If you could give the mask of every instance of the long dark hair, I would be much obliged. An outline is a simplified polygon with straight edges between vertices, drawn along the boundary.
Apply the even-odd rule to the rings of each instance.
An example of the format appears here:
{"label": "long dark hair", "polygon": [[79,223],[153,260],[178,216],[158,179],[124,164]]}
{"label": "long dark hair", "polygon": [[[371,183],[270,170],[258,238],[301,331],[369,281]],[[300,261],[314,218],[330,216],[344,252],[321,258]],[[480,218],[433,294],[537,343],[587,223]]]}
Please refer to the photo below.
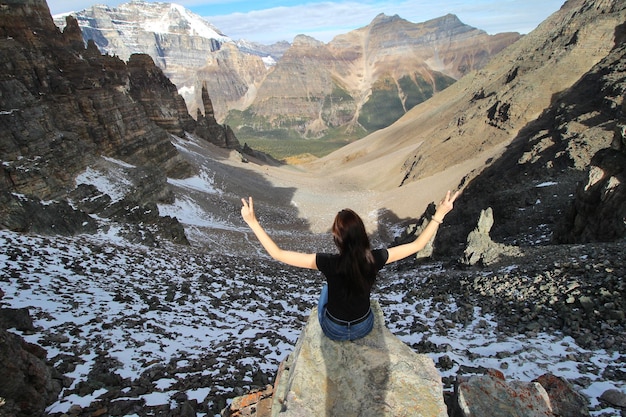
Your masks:
{"label": "long dark hair", "polygon": [[368,236],[362,219],[351,209],[344,209],[337,214],[333,223],[332,230],[334,241],[340,252],[339,273],[345,276],[348,284],[348,296],[352,295],[367,294],[371,289],[374,283],[376,276],[376,270]]}

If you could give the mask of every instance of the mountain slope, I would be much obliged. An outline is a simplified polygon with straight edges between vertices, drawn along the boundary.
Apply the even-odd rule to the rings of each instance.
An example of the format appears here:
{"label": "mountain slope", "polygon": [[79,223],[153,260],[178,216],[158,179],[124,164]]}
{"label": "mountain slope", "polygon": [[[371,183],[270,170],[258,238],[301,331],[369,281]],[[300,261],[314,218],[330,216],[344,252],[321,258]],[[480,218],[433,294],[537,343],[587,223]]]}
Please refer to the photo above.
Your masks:
{"label": "mountain slope", "polygon": [[[309,165],[309,169],[331,180],[339,178],[356,183],[356,187],[386,192],[387,207],[401,216],[409,216],[414,207],[422,207],[430,201],[431,196],[421,196],[415,191],[431,188],[430,184],[453,188],[469,181],[495,160],[525,131],[532,128],[532,123],[564,92],[588,72],[614,48],[625,16],[624,3],[614,1],[596,2],[579,0],[568,2],[534,31],[500,53],[482,69],[469,74],[450,87],[415,108],[393,125],[345,147],[322,159]],[[613,134],[612,129],[607,129],[595,149],[609,146]]]}
{"label": "mountain slope", "polygon": [[[211,104],[204,89],[204,116],[193,119],[187,112],[183,99],[176,92],[175,87],[156,66],[148,55],[132,55],[127,64],[110,55],[102,55],[92,42],[85,47],[76,21],[69,16],[67,29],[62,34],[54,24],[44,0],[11,3],[0,9],[0,62],[5,69],[0,76],[0,156],[2,160],[0,188],[0,227],[24,232],[73,234],[95,232],[103,218],[118,220],[130,229],[151,229],[129,234],[148,244],[154,232],[181,243],[187,242],[182,227],[176,219],[159,216],[156,204],[170,202],[175,198],[167,183],[168,179],[183,179],[194,175],[198,168],[186,162],[171,141],[172,135],[194,134],[206,142],[232,149],[240,147],[232,132],[215,121],[211,112]],[[79,177],[91,170],[107,173],[113,183],[124,173],[124,192],[119,196],[106,194],[105,188],[79,182]]]}
{"label": "mountain slope", "polygon": [[[231,114],[227,120],[243,137],[261,134],[287,137],[300,136],[311,138],[321,137],[332,132],[336,135],[357,132],[353,137],[388,126],[413,107],[429,98],[435,93],[446,88],[465,73],[483,67],[493,55],[520,38],[519,34],[510,33],[491,36],[482,31],[464,24],[453,14],[418,24],[411,23],[397,16],[387,16],[380,14],[367,26],[336,37],[328,45],[302,35],[297,38],[259,87],[255,100],[243,114]],[[244,128],[249,128],[252,132],[248,134]]]}

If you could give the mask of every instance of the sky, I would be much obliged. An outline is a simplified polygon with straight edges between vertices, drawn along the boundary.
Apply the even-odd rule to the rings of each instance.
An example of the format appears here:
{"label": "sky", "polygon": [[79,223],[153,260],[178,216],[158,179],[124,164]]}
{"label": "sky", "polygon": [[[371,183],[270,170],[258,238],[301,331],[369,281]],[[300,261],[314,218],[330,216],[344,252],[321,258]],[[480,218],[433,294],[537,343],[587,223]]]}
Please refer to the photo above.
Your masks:
{"label": "sky", "polygon": [[[174,2],[203,17],[233,40],[244,39],[266,44],[282,41],[291,42],[296,35],[304,34],[327,43],[337,35],[368,25],[378,14],[383,13],[390,16],[397,15],[413,23],[419,23],[451,13],[456,15],[464,23],[492,34],[506,32],[528,33],[549,16],[560,8],[566,0],[365,0],[305,1],[299,0],[281,1],[205,0],[179,0]],[[47,0],[52,15],[85,9],[95,4],[105,4],[113,8],[130,0]]]}

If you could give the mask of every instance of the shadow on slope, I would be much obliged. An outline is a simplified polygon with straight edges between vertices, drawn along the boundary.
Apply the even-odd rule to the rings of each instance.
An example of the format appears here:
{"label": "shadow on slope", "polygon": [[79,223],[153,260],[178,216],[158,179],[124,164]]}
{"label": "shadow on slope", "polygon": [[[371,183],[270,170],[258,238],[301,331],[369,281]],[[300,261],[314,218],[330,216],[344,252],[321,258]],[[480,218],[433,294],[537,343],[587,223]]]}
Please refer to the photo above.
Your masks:
{"label": "shadow on slope", "polygon": [[438,236],[438,240],[449,240],[451,235],[466,235],[474,226],[481,210],[492,206],[495,222],[491,235],[495,240],[516,245],[547,244],[553,242],[553,236],[559,227],[567,227],[564,218],[573,201],[577,183],[584,180],[592,157],[600,150],[610,146],[620,114],[620,109],[626,87],[626,71],[623,66],[623,58],[626,48],[625,24],[616,27],[616,45],[608,56],[594,67],[569,89],[553,96],[552,104],[535,120],[527,124],[519,133],[499,159],[494,162],[468,184],[458,204],[459,208],[450,213],[447,223],[453,225]]}

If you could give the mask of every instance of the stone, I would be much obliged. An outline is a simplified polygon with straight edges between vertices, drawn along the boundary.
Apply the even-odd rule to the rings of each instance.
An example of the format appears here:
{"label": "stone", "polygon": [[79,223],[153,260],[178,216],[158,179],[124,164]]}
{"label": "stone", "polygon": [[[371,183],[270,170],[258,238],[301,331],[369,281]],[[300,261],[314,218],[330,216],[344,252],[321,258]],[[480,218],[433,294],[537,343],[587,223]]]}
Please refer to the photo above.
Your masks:
{"label": "stone", "polygon": [[272,409],[272,416],[290,417],[297,416],[399,416],[446,417],[447,413],[443,395],[442,380],[431,358],[426,355],[416,353],[386,328],[382,311],[377,301],[372,301],[371,305],[375,318],[374,330],[364,338],[345,342],[332,341],[324,335],[317,319],[317,308],[314,308],[302,333],[293,351],[283,363],[276,380]]}
{"label": "stone", "polygon": [[35,330],[28,308],[21,308],[17,309],[9,308],[0,308],[0,329],[7,329],[14,328],[20,331],[31,332]]}
{"label": "stone", "polygon": [[626,410],[626,394],[617,389],[609,389],[600,396],[600,400],[613,406],[621,408]]}
{"label": "stone", "polygon": [[254,390],[242,396],[235,398],[227,409],[223,410],[221,414],[224,417],[270,417],[271,415],[273,396],[273,387],[270,384],[263,389]]}
{"label": "stone", "polygon": [[530,382],[516,381],[506,382],[501,372],[496,370],[490,370],[484,375],[458,376],[454,394],[456,406],[453,416],[458,417],[508,417],[512,416],[521,417],[554,417],[548,394],[541,384],[537,382]]}
{"label": "stone", "polygon": [[0,408],[0,415],[7,416],[24,417],[38,415],[42,415],[46,406],[50,405],[59,395],[61,388],[56,371],[46,363],[46,351],[37,345],[28,343],[21,337],[0,328],[0,367],[2,371],[2,378],[0,378],[0,396],[4,401]]}
{"label": "stone", "polygon": [[579,393],[575,391],[570,383],[565,378],[556,376],[552,374],[546,374],[537,378],[535,381],[541,384],[546,391],[549,397],[552,410],[554,414],[558,416],[581,417],[588,417],[590,414],[587,405],[586,399]]}

